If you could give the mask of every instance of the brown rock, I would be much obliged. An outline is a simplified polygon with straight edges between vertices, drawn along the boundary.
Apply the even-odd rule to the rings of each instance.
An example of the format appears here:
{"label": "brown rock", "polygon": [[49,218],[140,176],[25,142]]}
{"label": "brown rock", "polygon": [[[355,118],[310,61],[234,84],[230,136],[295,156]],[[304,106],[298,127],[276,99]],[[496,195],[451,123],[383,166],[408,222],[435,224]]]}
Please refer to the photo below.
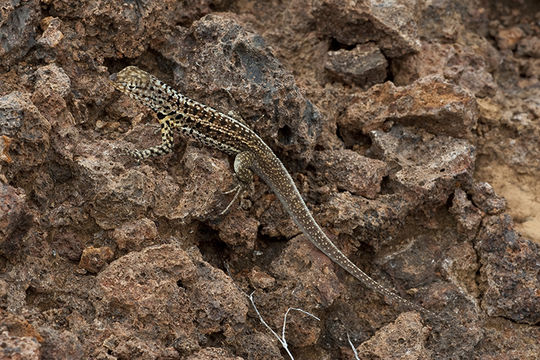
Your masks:
{"label": "brown rock", "polygon": [[276,282],[275,278],[263,272],[253,269],[249,275],[250,281],[250,282],[254,287],[264,289],[270,288],[274,286]]}
{"label": "brown rock", "polygon": [[19,360],[37,360],[41,359],[40,345],[35,338],[11,336],[9,332],[3,331],[0,335],[0,358],[4,359]]}
{"label": "brown rock", "polygon": [[521,359],[534,360],[538,357],[538,353],[540,347],[538,341],[539,332],[536,326],[529,327],[499,318],[495,318],[490,320],[483,328],[483,336],[481,340],[475,348],[475,352],[482,355],[485,360],[514,359]]}
{"label": "brown rock", "polygon": [[444,136],[434,136],[421,130],[415,133],[413,129],[399,126],[395,126],[387,133],[380,131],[372,131],[370,135],[373,141],[371,151],[374,155],[388,164],[391,168],[389,176],[392,186],[401,187],[405,196],[413,201],[445,203],[455,186],[461,181],[471,179],[474,168],[475,154],[475,147],[465,140]]}
{"label": "brown rock", "polygon": [[51,243],[50,241],[51,250],[61,257],[63,257],[75,262],[80,261],[83,251],[90,240],[87,235],[82,235],[70,230],[61,227],[62,230],[53,230],[51,233]]}
{"label": "brown rock", "polygon": [[459,35],[464,30],[463,18],[471,18],[474,10],[482,6],[475,1],[447,0],[441,0],[434,2],[414,2],[421,16],[417,22],[419,37],[426,39],[432,39],[436,42],[442,43],[447,42],[457,43]]}
{"label": "brown rock", "polygon": [[475,101],[471,95],[460,88],[448,83],[438,76],[434,76],[421,79],[406,87],[396,87],[390,82],[374,86],[365,92],[354,96],[344,116],[338,119],[338,123],[341,127],[341,134],[349,141],[354,141],[355,134],[361,132],[365,134],[372,130],[381,128],[386,120],[424,128],[435,134],[446,135],[463,138],[471,137],[471,132],[477,121],[477,109]]}
{"label": "brown rock", "polygon": [[[334,265],[329,259],[302,236],[298,236],[288,242],[280,257],[273,259],[271,266],[273,276],[276,280],[276,285],[264,292],[257,291],[254,295],[255,304],[266,321],[275,329],[282,328],[283,317],[289,307],[300,307],[305,311],[313,313],[314,309],[332,304],[342,293],[343,287],[334,273]],[[296,347],[306,347],[313,346],[318,340],[321,334],[320,325],[316,319],[296,311],[292,311],[289,315],[287,324],[287,340],[290,345]],[[298,278],[298,273],[302,273],[301,287]]]}
{"label": "brown rock", "polygon": [[376,332],[371,339],[363,343],[357,348],[359,358],[402,359],[418,360],[420,359],[425,360],[432,359],[432,353],[427,347],[427,340],[430,333],[429,328],[423,325],[419,316],[414,313],[410,312],[401,314],[394,323],[385,326]]}
{"label": "brown rock", "polygon": [[475,45],[474,50],[469,47],[458,44],[445,44],[423,41],[421,51],[392,61],[392,69],[395,84],[403,86],[424,77],[440,73],[446,79],[470,91],[480,97],[494,97],[497,87],[492,72],[500,65],[500,55],[490,43],[484,40]]}
{"label": "brown rock", "polygon": [[473,203],[483,211],[488,214],[493,215],[502,213],[506,208],[506,203],[505,199],[501,197],[496,194],[493,188],[489,183],[483,182],[475,182],[472,186],[470,190],[472,194],[472,199]]}
{"label": "brown rock", "polygon": [[537,36],[528,36],[530,37],[525,37],[520,40],[518,44],[516,54],[520,56],[528,56],[536,59],[540,58],[540,38]]}
{"label": "brown rock", "polygon": [[5,184],[0,183],[0,253],[9,258],[15,255],[23,246],[23,240],[33,224],[33,218],[26,203],[26,197],[24,191],[17,189]]}
{"label": "brown rock", "polygon": [[[62,123],[62,127],[73,124],[72,115],[65,114],[62,116],[69,116],[70,120],[59,119],[62,113],[66,111],[67,105],[65,99],[71,92],[71,80],[63,69],[54,64],[49,65],[38,68],[34,74],[35,80],[35,90],[32,96],[32,100],[53,126],[59,126],[58,123]],[[58,132],[63,133],[58,129],[54,129]],[[64,123],[68,120],[69,124]]]}
{"label": "brown rock", "polygon": [[508,49],[510,50],[514,50],[521,38],[525,35],[523,31],[520,27],[515,26],[510,28],[505,29],[501,29],[498,33],[496,38],[499,49],[504,50]]}
{"label": "brown rock", "polygon": [[[58,17],[62,19],[69,19],[72,23],[77,25],[70,28],[66,26],[64,35],[69,38],[73,37],[84,43],[84,47],[89,47],[83,54],[90,52],[106,57],[113,56],[119,56],[127,58],[136,58],[144,52],[156,34],[161,32],[170,33],[175,25],[189,23],[211,11],[213,1],[201,0],[187,6],[173,0],[159,1],[151,1],[147,3],[106,3],[97,10],[92,4],[84,2],[74,3],[68,0],[50,2],[51,10]],[[98,34],[103,37],[99,42],[103,46],[96,46],[95,36]],[[120,33],[124,35],[121,39],[115,35]]]}
{"label": "brown rock", "polygon": [[[250,214],[243,211],[232,211],[231,213],[218,223],[216,227],[219,231],[219,236],[221,240],[236,250],[240,256],[249,254],[253,251],[257,237],[259,225],[259,221],[250,216]],[[241,206],[238,204],[234,204],[231,206]]]}
{"label": "brown rock", "polygon": [[474,297],[475,299],[478,298],[480,293],[478,288],[477,279],[477,272],[480,266],[478,263],[477,255],[474,248],[471,243],[466,241],[456,244],[450,249],[447,251],[447,255],[443,264],[442,265],[446,272],[446,277],[462,291],[465,289],[465,295]]}
{"label": "brown rock", "polygon": [[325,69],[335,78],[339,81],[349,84],[354,84],[361,87],[368,87],[377,83],[381,83],[386,79],[388,63],[386,59],[377,46],[371,43],[357,45],[353,50],[342,50],[328,52],[328,57],[325,63]]}
{"label": "brown rock", "polygon": [[[60,330],[52,329],[51,327],[41,328],[45,340],[41,347],[42,355],[42,359],[59,359],[66,358],[80,360],[90,357],[85,354],[87,353],[91,353],[91,351],[85,351],[82,343],[72,331]],[[92,326],[90,332],[97,334],[96,328]],[[84,343],[89,346],[88,337]]]}
{"label": "brown rock", "polygon": [[7,136],[3,135],[1,136],[0,137],[0,161],[4,161],[8,163],[11,163],[12,161],[11,157],[9,155],[9,148],[10,144],[13,140]]}
{"label": "brown rock", "polygon": [[[231,341],[241,330],[246,320],[247,305],[246,298],[223,272],[214,268],[194,254],[189,254],[175,245],[162,245],[149,247],[140,252],[132,252],[111,263],[106,269],[99,273],[97,279],[104,299],[97,304],[99,316],[106,320],[114,314],[130,320],[120,327],[122,336],[129,337],[134,331],[139,335],[130,346],[152,344],[156,347],[144,351],[149,354],[165,354],[170,343],[159,339],[169,338],[207,336],[218,333]],[[115,341],[110,346],[126,354],[130,353],[129,349],[121,350],[122,342],[121,337],[117,346]]]}
{"label": "brown rock", "polygon": [[19,92],[13,92],[0,98],[0,129],[1,133],[13,139],[10,146],[10,153],[13,163],[8,170],[8,177],[19,171],[25,170],[33,166],[39,165],[45,161],[49,149],[51,125],[43,116],[32,102],[30,94]]}
{"label": "brown rock", "polygon": [[115,229],[112,236],[120,250],[126,249],[130,251],[139,251],[148,246],[153,245],[158,235],[156,224],[151,219],[143,218],[135,221],[131,221],[124,224],[120,227]]}
{"label": "brown rock", "polygon": [[458,223],[458,231],[463,234],[467,235],[468,239],[472,240],[476,235],[483,216],[482,211],[475,207],[470,200],[467,199],[467,194],[461,189],[456,189],[452,202],[452,206],[449,210],[455,217]]}
{"label": "brown rock", "polygon": [[10,336],[21,338],[31,338],[39,342],[43,342],[43,338],[38,331],[38,330],[22,317],[14,314],[8,311],[2,310],[0,308],[0,328],[7,331]]}
{"label": "brown rock", "polygon": [[480,286],[483,291],[482,305],[489,316],[502,316],[517,322],[529,324],[537,324],[540,320],[540,280],[538,276],[538,264],[540,260],[540,250],[537,244],[521,237],[514,231],[511,219],[508,215],[496,215],[487,217],[483,220],[482,227],[475,242],[475,246],[482,266],[480,270]]}
{"label": "brown rock", "polygon": [[232,355],[223,349],[211,347],[203,349],[192,355],[187,357],[186,360],[212,360],[216,359],[225,360],[242,360],[242,358],[237,356]]}
{"label": "brown rock", "polygon": [[267,333],[266,328],[252,332],[254,333],[247,333],[239,335],[238,339],[239,349],[239,353],[244,359],[248,359],[251,357],[263,360],[274,360],[283,358],[281,351],[281,347],[273,336]]}
{"label": "brown rock", "polygon": [[[126,172],[119,163],[110,161],[110,158],[120,151],[111,143],[103,143],[98,145],[82,140],[77,147],[77,155],[74,160],[73,169],[84,181],[79,189],[85,198],[91,198],[93,202],[84,204],[85,209],[102,229],[113,229],[135,218],[144,217],[144,210],[155,205],[155,201],[159,202],[161,213],[163,208],[169,209],[178,204],[179,190],[179,184],[165,172],[153,169],[147,165],[129,168]],[[121,175],[112,177],[109,174],[117,173],[122,169]]]}
{"label": "brown rock", "polygon": [[[321,252],[303,236],[300,236],[290,240],[280,257],[273,260],[271,266],[273,276],[278,279],[295,279],[299,273],[303,273],[302,280],[303,286],[317,289],[317,299],[308,299],[315,304],[330,305],[339,296],[343,289],[334,272],[335,264],[325,255]],[[304,288],[303,292],[309,292],[310,290]],[[294,296],[303,296],[300,292]],[[287,305],[282,302],[281,307]],[[283,314],[287,311],[285,307]]]}
{"label": "brown rock", "polygon": [[47,17],[41,20],[41,25],[43,32],[42,36],[37,40],[37,43],[48,47],[53,48],[57,46],[64,37],[64,36],[60,29],[62,25],[62,21],[58,18],[54,17]]}
{"label": "brown rock", "polygon": [[35,43],[36,30],[38,21],[40,14],[39,0],[32,0],[23,2],[5,3],[0,10],[0,31],[2,39],[2,45],[0,48],[0,55],[3,67],[15,64],[28,52]]}
{"label": "brown rock", "polygon": [[[534,240],[540,159],[538,25],[532,0],[513,4],[481,0],[379,1],[294,0],[284,1],[227,0],[99,2],[57,0],[4,1],[0,11],[0,129],[0,182],[8,189],[0,201],[0,307],[17,316],[22,335],[10,332],[0,357],[13,358],[23,352],[4,353],[27,340],[27,324],[44,339],[24,357],[50,359],[150,359],[209,358],[280,359],[287,355],[246,302],[244,292],[255,286],[257,306],[274,330],[280,332],[285,311],[291,305],[316,314],[320,322],[296,312],[290,313],[286,336],[296,359],[353,359],[346,335],[350,332],[356,344],[385,337],[388,325],[404,339],[368,347],[367,357],[396,358],[405,346],[420,359],[428,348],[432,359],[536,359],[540,349],[538,340],[537,248],[523,239],[503,216],[511,213],[520,232]],[[179,140],[171,155],[137,162],[122,155],[122,150],[155,146],[160,140],[153,113],[112,89],[107,76],[127,65],[141,66],[190,96],[227,113],[231,109],[262,136],[285,163],[304,198],[327,233],[358,266],[386,286],[452,321],[452,326],[436,324],[427,340],[416,318],[397,328],[393,322],[402,309],[367,290],[313,247],[300,233],[269,189],[256,177],[249,207],[235,208],[225,217],[219,215],[232,198],[224,193],[235,185],[230,157]],[[389,63],[388,76],[395,84],[377,85],[366,94],[340,80],[331,82],[325,64],[329,50],[345,58],[367,44],[375,44]],[[387,174],[374,176],[363,197],[354,187],[365,183],[341,167],[349,151],[384,161]],[[110,246],[121,258],[102,268],[97,276],[79,271],[78,264],[84,248]],[[340,152],[324,160],[333,167],[312,167],[314,153]],[[478,122],[470,115],[475,101],[482,110]],[[235,283],[216,268],[227,263]],[[364,160],[354,161],[360,174]],[[516,27],[523,35],[505,32]],[[466,152],[474,144],[478,155]],[[382,59],[376,50],[369,59]],[[400,332],[411,325],[418,331]],[[487,218],[478,226],[479,215]]]}
{"label": "brown rock", "polygon": [[110,261],[113,257],[114,253],[110,247],[105,246],[100,248],[89,247],[83,250],[79,264],[79,267],[84,269],[94,274],[99,272],[102,267]]}
{"label": "brown rock", "polygon": [[227,109],[236,111],[244,118],[246,123],[262,137],[268,145],[290,162],[288,169],[293,170],[305,166],[309,160],[314,142],[320,130],[321,117],[317,109],[300,92],[291,75],[277,60],[261,36],[249,31],[233,19],[220,15],[210,15],[197,21],[187,30],[166,37],[160,49],[161,53],[168,59],[176,64],[175,75],[179,90],[197,100],[227,113]]}
{"label": "brown rock", "polygon": [[[230,196],[222,194],[233,185],[230,167],[226,159],[209,156],[209,150],[191,147],[186,150],[181,171],[169,173],[163,166],[156,168],[146,164],[123,171],[121,176],[111,178],[110,174],[119,171],[121,165],[110,161],[109,156],[118,150],[110,149],[115,145],[103,144],[97,149],[89,143],[81,143],[78,148],[86,156],[77,158],[77,170],[85,180],[85,186],[81,190],[94,200],[88,210],[97,223],[104,229],[112,229],[136,218],[145,217],[145,209],[152,208],[155,214],[173,220],[187,222],[197,219],[203,221],[217,216],[230,200]],[[169,160],[174,163],[175,158],[165,158],[160,161]],[[137,147],[153,146],[150,144]],[[116,214],[112,218],[109,214]]]}
{"label": "brown rock", "polygon": [[337,190],[346,191],[372,199],[374,199],[381,190],[381,186],[382,178],[388,174],[386,164],[379,160],[372,159],[359,155],[357,152],[349,150],[331,150],[315,152],[312,164],[319,177],[317,180],[323,183],[337,188]]}
{"label": "brown rock", "polygon": [[381,196],[376,200],[369,200],[359,196],[355,196],[347,192],[343,192],[332,195],[322,206],[316,217],[320,225],[324,227],[331,226],[336,233],[349,235],[367,242],[372,246],[377,247],[378,241],[382,241],[386,239],[392,238],[392,229],[398,227],[410,209],[405,201],[393,196]]}
{"label": "brown rock", "polygon": [[156,202],[157,207],[156,214],[165,216],[170,219],[179,219],[184,222],[188,222],[194,219],[202,221],[217,216],[220,212],[226,208],[230,200],[230,195],[223,194],[235,186],[232,180],[231,168],[227,160],[222,158],[216,158],[209,156],[207,149],[202,149],[194,147],[189,147],[184,154],[183,165],[186,173],[181,196],[176,204],[168,200],[165,207]]}
{"label": "brown rock", "polygon": [[419,45],[416,33],[416,16],[413,3],[408,1],[394,0],[387,2],[382,6],[378,3],[362,0],[351,2],[345,2],[337,0],[317,0],[313,5],[313,11],[319,30],[324,34],[332,37],[342,44],[353,45],[375,40],[387,57],[398,57],[417,50]]}
{"label": "brown rock", "polygon": [[258,217],[261,225],[259,231],[261,235],[273,238],[286,238],[288,239],[298,235],[298,229],[296,225],[288,215],[275,195],[269,195],[259,201],[264,201],[264,203],[259,204],[255,204],[257,212],[261,214]]}

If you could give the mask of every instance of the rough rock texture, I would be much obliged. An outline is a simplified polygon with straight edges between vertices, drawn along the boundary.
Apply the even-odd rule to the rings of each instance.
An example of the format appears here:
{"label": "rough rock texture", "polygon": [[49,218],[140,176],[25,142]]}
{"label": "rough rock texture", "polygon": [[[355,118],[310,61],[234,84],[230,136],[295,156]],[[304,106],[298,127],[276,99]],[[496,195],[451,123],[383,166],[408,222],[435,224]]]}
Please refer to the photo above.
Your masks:
{"label": "rough rock texture", "polygon": [[388,62],[377,46],[371,43],[356,46],[353,50],[349,50],[341,49],[337,51],[331,51],[327,53],[328,58],[325,64],[325,69],[339,81],[349,84],[354,84],[360,86],[370,86],[382,82],[386,79]]}
{"label": "rough rock texture", "polygon": [[395,322],[380,329],[374,337],[358,346],[357,350],[359,358],[401,359],[422,360],[432,359],[432,354],[425,346],[427,338],[430,332],[428,328],[422,325],[421,320],[418,316],[412,313],[403,313],[397,318]]}
{"label": "rough rock texture", "polygon": [[384,176],[388,175],[387,164],[382,161],[365,157],[352,150],[342,149],[344,150],[335,150],[319,151],[315,153],[312,164],[319,179],[324,186],[331,186],[333,191],[346,191],[372,199],[381,191],[381,183]]}
{"label": "rough rock texture", "polygon": [[331,36],[341,43],[348,45],[360,44],[370,41],[376,41],[387,56],[398,57],[416,50],[419,44],[417,36],[417,20],[415,16],[415,1],[398,0],[382,1],[366,1],[362,0],[345,2],[337,0],[318,0],[313,2],[313,13],[318,27],[324,35]]}
{"label": "rough rock texture", "polygon": [[38,0],[33,0],[29,1],[17,1],[3,2],[0,11],[0,55],[3,60],[1,65],[4,70],[23,58],[26,53],[36,44],[36,38],[37,24],[40,18],[40,8]]}
{"label": "rough rock texture", "polygon": [[[540,31],[535,1],[489,2],[484,0],[384,1],[293,0],[289,1],[220,0],[178,1],[12,1],[0,7],[0,187],[0,358],[13,359],[277,359],[289,357],[252,308],[247,295],[251,293],[263,319],[279,334],[288,308],[300,308],[317,316],[320,321],[293,309],[287,316],[286,339],[295,359],[351,359],[354,355],[347,334],[362,358],[459,359],[536,359],[540,350],[540,249],[540,141]],[[232,158],[189,141],[178,141],[171,155],[138,163],[124,155],[126,149],[151,147],[160,141],[152,112],[115,91],[107,78],[129,64],[144,68],[189,96],[239,118],[256,131],[282,159],[323,230],[356,264],[386,287],[442,316],[447,322],[437,323],[396,305],[360,285],[307,241],[260,178],[227,215],[220,215],[233,196]]]}
{"label": "rough rock texture", "polygon": [[40,345],[35,338],[29,337],[20,337],[12,336],[7,332],[2,332],[0,335],[0,358],[4,359],[19,360],[38,360],[41,358]]}
{"label": "rough rock texture", "polygon": [[367,133],[371,130],[381,128],[386,121],[403,123],[425,128],[435,134],[446,134],[455,137],[470,137],[471,130],[476,126],[477,112],[475,100],[470,94],[459,87],[448,83],[440,77],[435,76],[422,78],[409,86],[397,87],[390,82],[375,86],[365,92],[353,95],[344,116],[339,119],[339,126],[346,141],[351,136],[350,131]]}
{"label": "rough rock texture", "polygon": [[[488,315],[494,315],[506,317],[518,322],[533,324],[538,324],[540,320],[540,281],[539,273],[540,250],[538,245],[522,238],[514,231],[512,222],[508,215],[484,217],[482,226],[475,241],[475,246],[482,265],[480,272],[480,286],[484,288],[482,303]],[[499,238],[504,238],[504,242],[497,242]]]}

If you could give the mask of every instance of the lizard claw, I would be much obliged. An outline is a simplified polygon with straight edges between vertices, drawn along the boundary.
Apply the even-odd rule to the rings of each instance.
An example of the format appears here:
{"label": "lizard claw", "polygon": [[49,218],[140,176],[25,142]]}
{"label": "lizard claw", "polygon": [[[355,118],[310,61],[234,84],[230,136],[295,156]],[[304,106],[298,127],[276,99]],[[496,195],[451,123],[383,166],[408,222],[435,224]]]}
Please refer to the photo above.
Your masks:
{"label": "lizard claw", "polygon": [[237,199],[240,195],[243,190],[244,190],[242,185],[241,184],[237,184],[234,188],[223,193],[225,194],[229,194],[235,192],[235,194],[233,198],[229,203],[225,209],[221,212],[220,211],[220,216],[222,216],[226,214],[230,209],[234,202],[236,202]]}

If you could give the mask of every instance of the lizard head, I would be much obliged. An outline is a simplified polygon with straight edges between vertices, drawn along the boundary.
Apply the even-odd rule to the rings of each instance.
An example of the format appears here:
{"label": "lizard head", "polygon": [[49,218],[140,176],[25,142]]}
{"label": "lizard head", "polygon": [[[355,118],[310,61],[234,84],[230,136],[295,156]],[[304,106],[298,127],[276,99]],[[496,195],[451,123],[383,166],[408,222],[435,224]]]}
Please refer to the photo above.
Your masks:
{"label": "lizard head", "polygon": [[113,82],[113,86],[117,89],[125,93],[136,92],[140,90],[148,90],[150,83],[151,85],[152,76],[148,73],[134,66],[128,66],[119,72],[110,76],[110,80]]}
{"label": "lizard head", "polygon": [[164,108],[171,108],[171,100],[174,94],[172,89],[154,76],[134,66],[128,66],[119,72],[110,76],[113,86],[120,91],[148,106],[156,111],[160,111]]}

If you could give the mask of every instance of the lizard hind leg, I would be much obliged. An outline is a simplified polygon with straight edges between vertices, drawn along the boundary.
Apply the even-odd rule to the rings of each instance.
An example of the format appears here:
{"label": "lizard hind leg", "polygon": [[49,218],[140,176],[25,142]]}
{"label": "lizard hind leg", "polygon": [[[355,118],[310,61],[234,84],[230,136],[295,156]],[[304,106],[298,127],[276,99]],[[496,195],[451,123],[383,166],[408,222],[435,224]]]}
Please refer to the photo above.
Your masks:
{"label": "lizard hind leg", "polygon": [[253,159],[252,154],[248,152],[242,152],[236,155],[234,163],[234,167],[235,175],[239,182],[235,187],[228,191],[223,194],[229,194],[235,192],[234,197],[224,210],[219,214],[222,215],[228,212],[233,204],[239,198],[242,193],[250,189],[253,182],[253,173],[250,167],[252,163]]}

